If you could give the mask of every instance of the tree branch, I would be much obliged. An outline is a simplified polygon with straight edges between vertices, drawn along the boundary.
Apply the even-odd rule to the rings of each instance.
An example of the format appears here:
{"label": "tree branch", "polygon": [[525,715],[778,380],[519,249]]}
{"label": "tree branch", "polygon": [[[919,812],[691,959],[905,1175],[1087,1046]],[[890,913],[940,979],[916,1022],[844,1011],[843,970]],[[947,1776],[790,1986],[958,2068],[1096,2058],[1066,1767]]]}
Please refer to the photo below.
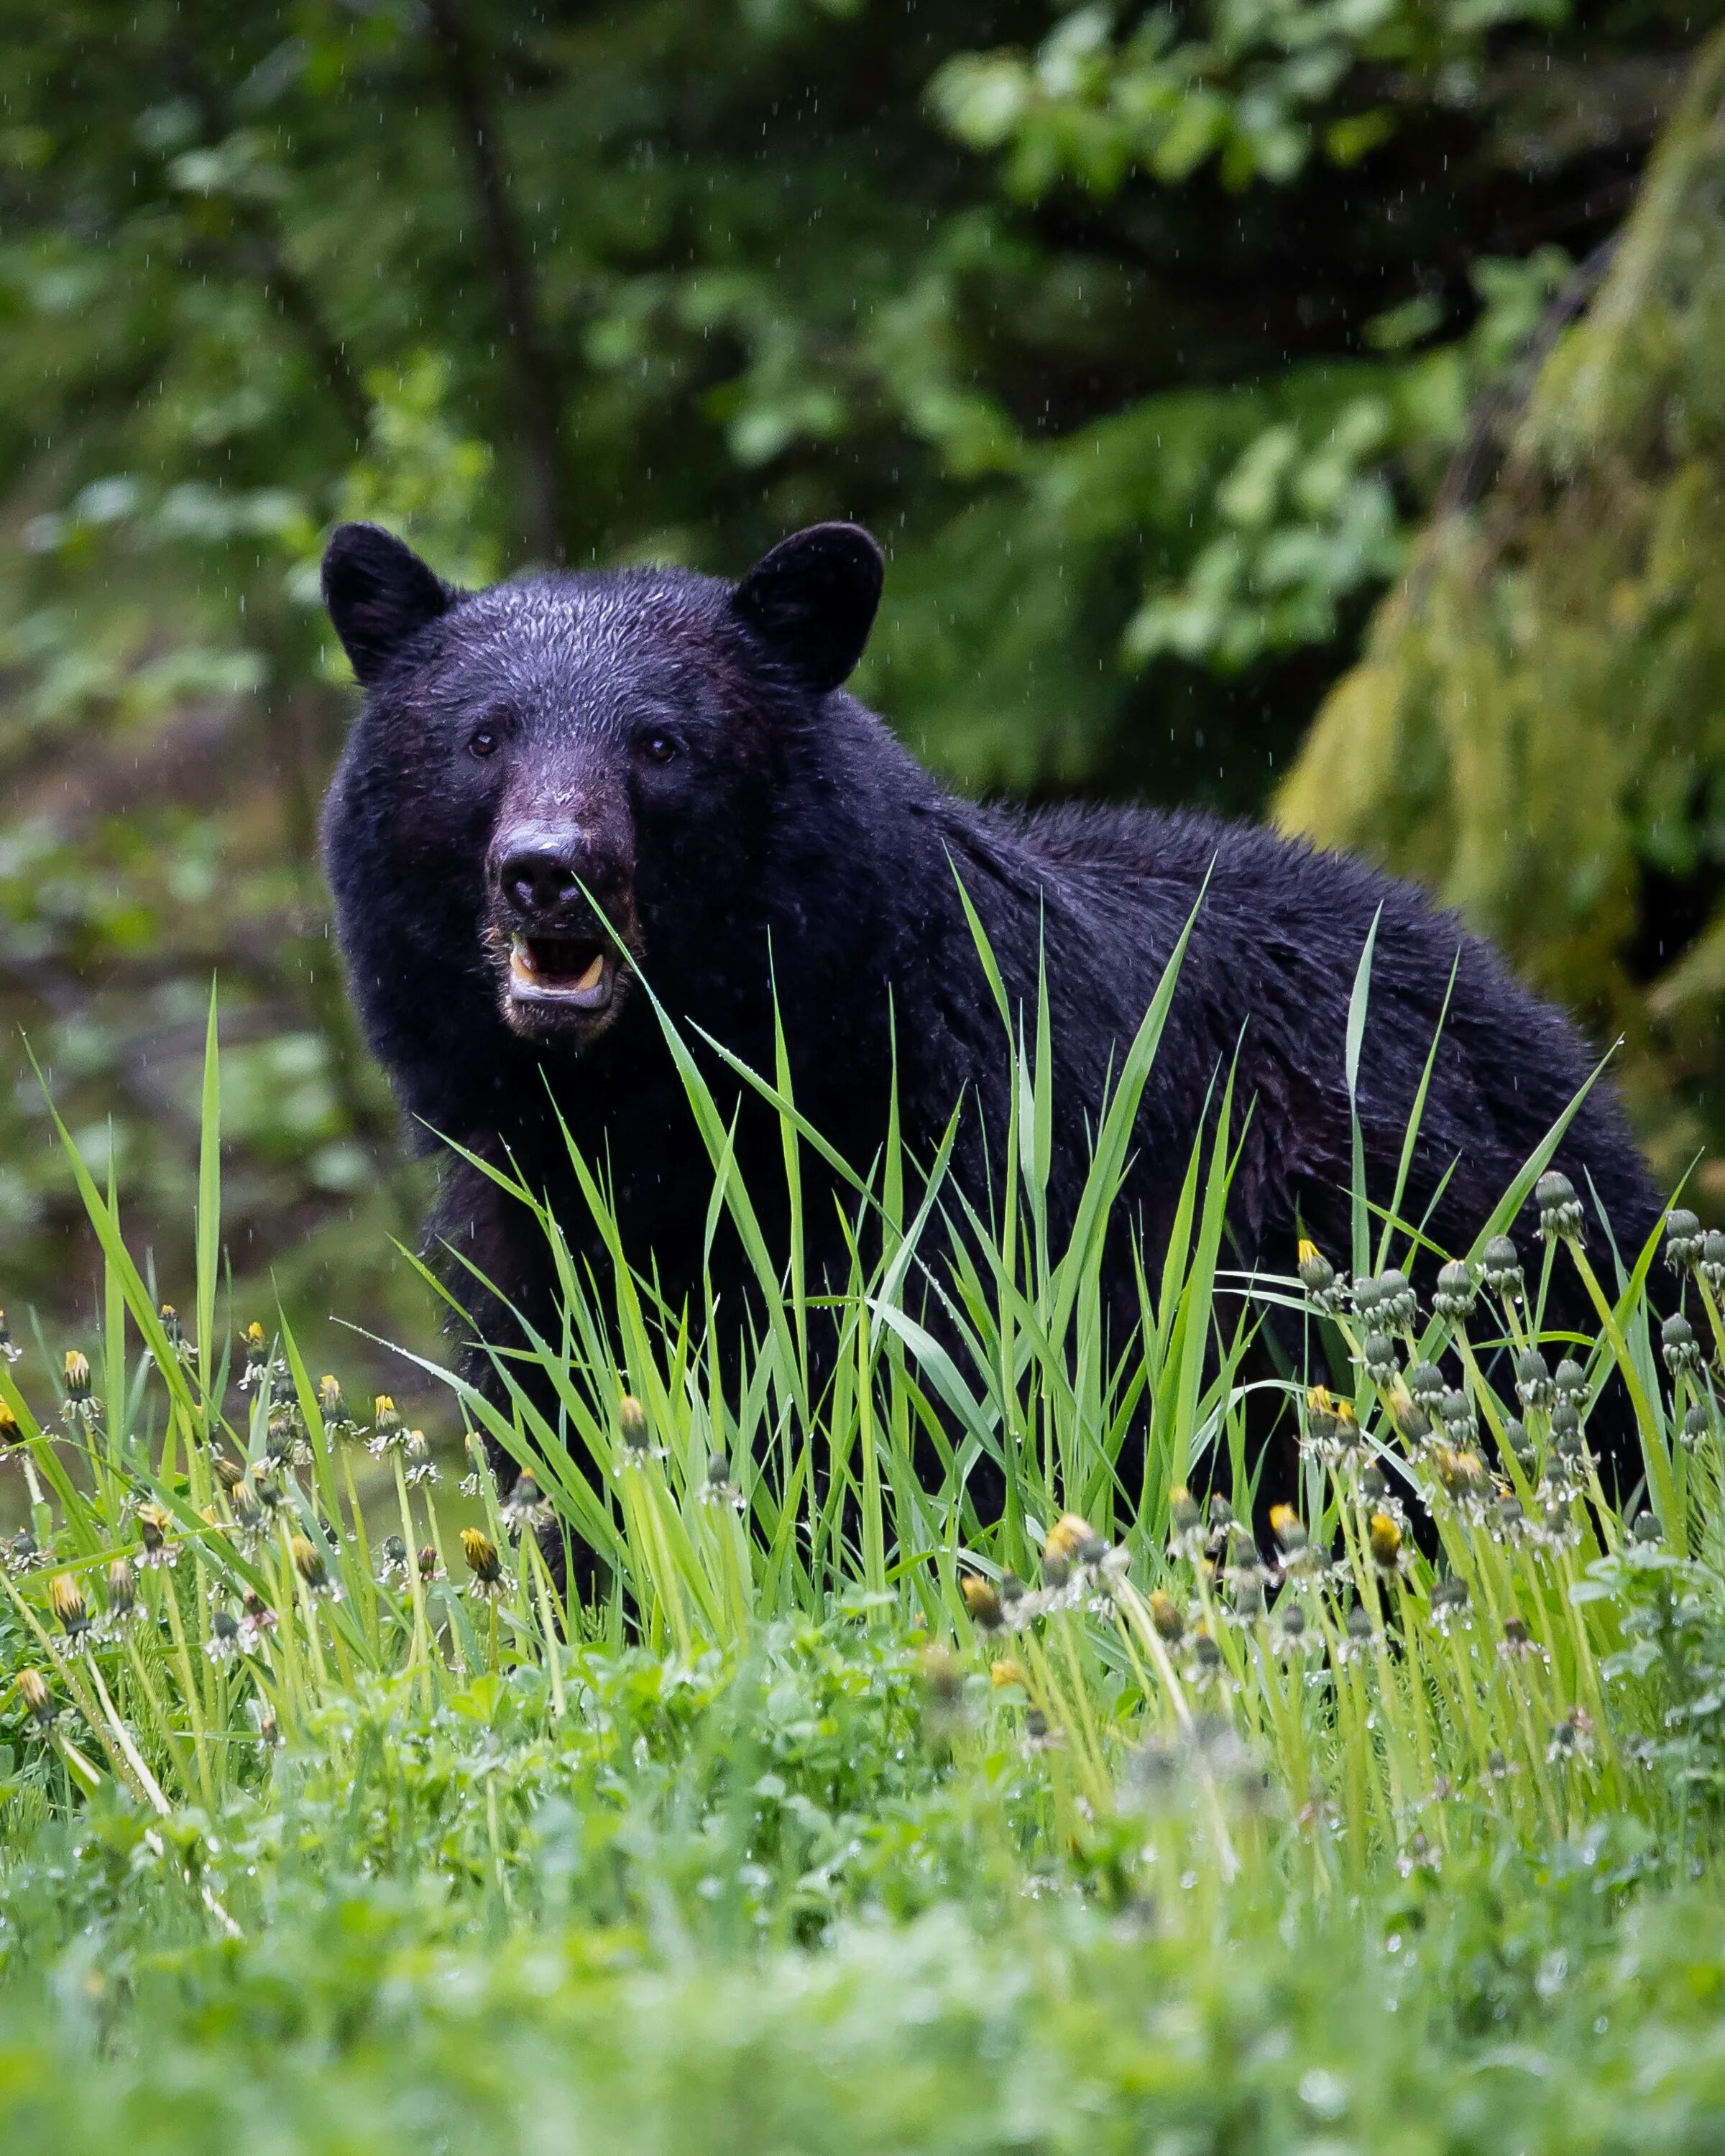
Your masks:
{"label": "tree branch", "polygon": [[542,562],[562,559],[567,531],[564,470],[557,368],[543,339],[532,273],[513,207],[496,126],[487,108],[479,55],[456,0],[427,0],[427,13],[440,61],[443,82],[467,157],[487,242],[488,263],[513,381],[523,482],[523,531],[530,552]]}

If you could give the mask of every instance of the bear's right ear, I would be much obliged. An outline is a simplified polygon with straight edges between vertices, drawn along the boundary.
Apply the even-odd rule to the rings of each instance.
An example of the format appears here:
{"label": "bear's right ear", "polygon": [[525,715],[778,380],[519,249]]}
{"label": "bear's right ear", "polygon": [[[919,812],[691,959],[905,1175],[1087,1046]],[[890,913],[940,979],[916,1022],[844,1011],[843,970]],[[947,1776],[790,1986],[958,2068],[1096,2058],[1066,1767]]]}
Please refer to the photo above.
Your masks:
{"label": "bear's right ear", "polygon": [[442,580],[403,542],[377,525],[352,521],[338,526],[327,544],[321,569],[324,603],[361,685],[371,686],[410,636],[446,612],[459,593]]}
{"label": "bear's right ear", "polygon": [[737,587],[732,599],[733,611],[808,687],[822,695],[839,686],[850,674],[861,654],[877,610],[885,578],[882,552],[870,534],[855,524],[834,522],[811,526],[782,541],[756,564]]}

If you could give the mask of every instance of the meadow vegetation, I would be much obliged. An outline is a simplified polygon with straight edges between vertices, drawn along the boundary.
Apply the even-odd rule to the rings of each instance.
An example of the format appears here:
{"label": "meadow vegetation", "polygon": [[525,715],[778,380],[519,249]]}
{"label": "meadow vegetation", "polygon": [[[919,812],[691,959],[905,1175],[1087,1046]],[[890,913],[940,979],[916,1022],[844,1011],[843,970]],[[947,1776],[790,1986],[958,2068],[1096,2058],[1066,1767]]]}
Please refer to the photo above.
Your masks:
{"label": "meadow vegetation", "polygon": [[[197,1262],[177,1312],[128,1250],[116,1192],[70,1157],[105,1266],[105,1303],[84,1344],[0,1366],[1,1430],[29,1486],[30,1524],[0,1551],[0,2133],[8,2151],[451,2148],[713,2150],[1708,2148],[1725,2135],[1720,1783],[1725,1763],[1725,1565],[1719,1404],[1725,1241],[1680,1208],[1646,1250],[1615,1250],[1584,1199],[1536,1155],[1472,1249],[1421,1271],[1401,1192],[1357,1194],[1351,1250],[1293,1250],[1278,1277],[1230,1271],[1223,1216],[1240,1109],[1219,1097],[1131,1338],[1106,1335],[1096,1270],[1165,996],[1122,1063],[1076,1223],[1060,1235],[1045,1214],[1049,1043],[1034,1020],[1011,1034],[1015,1109],[988,1216],[893,1147],[856,1175],[851,1276],[811,1285],[761,1244],[709,1076],[667,1028],[715,1158],[715,1201],[759,1260],[752,1339],[740,1358],[719,1353],[717,1322],[662,1307],[619,1253],[609,1278],[570,1280],[563,1335],[500,1357],[490,1387],[446,1380],[453,1450],[309,1367],[279,1315],[233,1323],[222,1282],[216,1031],[206,1066]],[[1271,1509],[1254,1484],[1266,1410],[1297,1435],[1298,1491]],[[1603,1488],[1589,1427],[1612,1413],[1634,1419],[1641,1473]],[[1590,1337],[1545,1328],[1550,1281],[1577,1268],[1599,1319]],[[752,1081],[778,1103],[793,1190],[814,1147],[779,1075]],[[597,1550],[611,1584],[584,1603],[565,1592],[567,1537]],[[1348,1070],[1370,1054],[1368,957],[1356,988]],[[950,1264],[920,1263],[942,1209],[964,1219]],[[972,1496],[986,1460],[1007,1491],[998,1516]],[[1539,1229],[1505,1231],[1532,1193]]]}

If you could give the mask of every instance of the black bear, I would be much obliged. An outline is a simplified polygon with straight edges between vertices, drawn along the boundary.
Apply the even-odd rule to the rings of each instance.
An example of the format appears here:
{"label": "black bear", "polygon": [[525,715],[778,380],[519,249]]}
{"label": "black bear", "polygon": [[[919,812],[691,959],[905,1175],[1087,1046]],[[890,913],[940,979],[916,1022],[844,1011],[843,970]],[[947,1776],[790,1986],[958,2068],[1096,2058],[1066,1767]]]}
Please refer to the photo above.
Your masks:
{"label": "black bear", "polygon": [[[519,1168],[583,1246],[582,1211],[557,1118],[610,1175],[629,1250],[674,1304],[699,1291],[713,1173],[637,969],[691,1039],[702,1029],[761,1072],[773,1070],[775,993],[800,1109],[848,1160],[866,1168],[884,1137],[894,1058],[901,1127],[911,1150],[927,1159],[963,1102],[953,1174],[978,1198],[1005,1118],[1007,1057],[959,886],[980,918],[1010,997],[1031,1008],[1045,967],[1060,1113],[1048,1195],[1056,1227],[1073,1212],[1096,1108],[1204,888],[1189,948],[1138,1117],[1127,1206],[1153,1257],[1218,1081],[1231,1070],[1246,1120],[1229,1219],[1240,1261],[1288,1272],[1301,1232],[1340,1261],[1349,1250],[1351,1127],[1343,1058],[1348,999],[1368,929],[1379,918],[1358,1096],[1369,1191],[1389,1198],[1414,1097],[1455,975],[1403,1211],[1460,1253],[1587,1077],[1592,1060],[1569,1021],[1517,985],[1488,948],[1403,884],[1259,829],[1133,808],[1066,807],[1024,815],[953,798],[843,685],[865,644],[883,584],[880,552],[857,526],[827,523],[783,540],[737,584],[675,568],[544,575],[472,593],[451,588],[391,534],[356,523],[335,531],[322,567],[326,606],[367,696],[329,797],[324,837],[342,947],[367,1032],[415,1127]],[[433,1240],[462,1251],[536,1322],[546,1322],[556,1288],[546,1242],[526,1211],[447,1151]],[[1575,1115],[1555,1158],[1631,1253],[1656,1224],[1657,1199],[1615,1101],[1601,1084]],[[743,1175],[758,1200],[784,1184],[777,1123],[742,1112],[737,1137]],[[739,1252],[714,1251],[720,1295],[747,1293]],[[1130,1303],[1132,1255],[1122,1237],[1111,1263]]]}

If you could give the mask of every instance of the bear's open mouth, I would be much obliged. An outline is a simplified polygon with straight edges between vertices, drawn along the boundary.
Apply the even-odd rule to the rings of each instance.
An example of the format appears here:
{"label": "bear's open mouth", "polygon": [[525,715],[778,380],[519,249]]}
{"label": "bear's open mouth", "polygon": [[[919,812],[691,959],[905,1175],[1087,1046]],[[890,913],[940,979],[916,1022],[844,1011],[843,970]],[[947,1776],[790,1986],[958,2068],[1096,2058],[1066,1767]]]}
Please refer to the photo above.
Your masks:
{"label": "bear's open mouth", "polygon": [[511,939],[510,993],[516,1001],[558,1004],[586,1011],[601,1011],[610,1003],[616,970],[612,953],[591,939],[516,935]]}

